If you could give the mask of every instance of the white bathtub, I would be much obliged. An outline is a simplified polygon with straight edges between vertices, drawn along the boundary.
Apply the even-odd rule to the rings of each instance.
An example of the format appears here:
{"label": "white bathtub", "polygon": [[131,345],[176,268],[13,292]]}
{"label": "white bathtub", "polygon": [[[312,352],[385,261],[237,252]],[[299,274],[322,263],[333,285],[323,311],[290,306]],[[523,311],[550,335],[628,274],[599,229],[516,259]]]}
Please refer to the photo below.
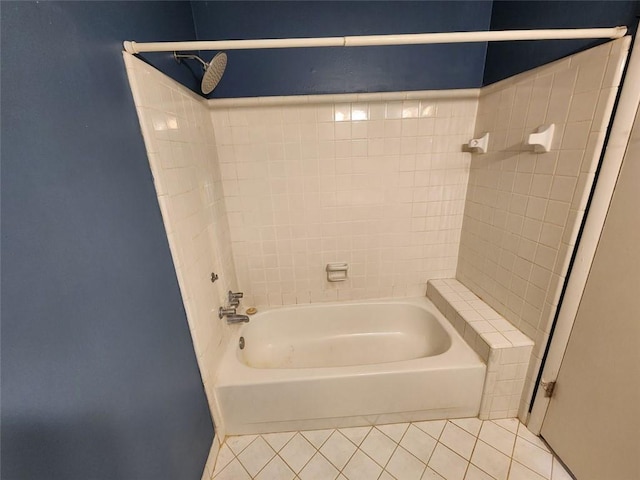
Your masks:
{"label": "white bathtub", "polygon": [[[478,415],[486,366],[427,298],[410,299],[324,304],[270,309],[251,316],[251,322],[242,326],[224,354],[215,388],[217,401],[228,435],[342,427],[473,416]],[[244,338],[244,349],[239,348],[240,337]]]}

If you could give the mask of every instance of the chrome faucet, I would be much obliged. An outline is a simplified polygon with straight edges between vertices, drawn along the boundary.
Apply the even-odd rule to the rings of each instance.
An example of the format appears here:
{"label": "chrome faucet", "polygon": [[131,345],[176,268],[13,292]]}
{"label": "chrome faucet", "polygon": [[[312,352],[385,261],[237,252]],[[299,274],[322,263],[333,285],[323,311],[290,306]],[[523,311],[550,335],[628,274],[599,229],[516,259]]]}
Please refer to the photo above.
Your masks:
{"label": "chrome faucet", "polygon": [[226,317],[227,321],[227,324],[231,324],[246,323],[250,320],[248,316],[244,315],[236,314],[236,308],[233,306],[227,308],[221,307],[219,309],[219,319]]}
{"label": "chrome faucet", "polygon": [[229,306],[231,307],[223,308],[225,307],[220,307],[218,313],[221,320],[223,317],[236,314],[236,307],[234,306]]}
{"label": "chrome faucet", "polygon": [[227,324],[232,325],[230,324],[248,323],[250,319],[249,316],[245,315],[236,314],[234,315],[228,315],[227,318]]}
{"label": "chrome faucet", "polygon": [[229,290],[228,293],[228,299],[229,305],[234,307],[238,307],[240,302],[240,299],[243,298],[243,292],[238,292],[234,293],[233,291]]}

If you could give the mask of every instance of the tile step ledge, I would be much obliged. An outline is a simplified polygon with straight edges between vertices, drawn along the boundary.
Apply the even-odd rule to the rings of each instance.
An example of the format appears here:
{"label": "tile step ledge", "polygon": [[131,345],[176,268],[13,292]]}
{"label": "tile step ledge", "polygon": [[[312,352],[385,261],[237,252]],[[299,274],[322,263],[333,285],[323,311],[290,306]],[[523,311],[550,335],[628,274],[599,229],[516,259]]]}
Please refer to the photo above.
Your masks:
{"label": "tile step ledge", "polygon": [[479,414],[481,420],[516,417],[521,402],[523,387],[533,348],[534,342],[456,279],[428,280],[427,289],[427,296],[451,323],[464,339],[485,362],[487,369]]}

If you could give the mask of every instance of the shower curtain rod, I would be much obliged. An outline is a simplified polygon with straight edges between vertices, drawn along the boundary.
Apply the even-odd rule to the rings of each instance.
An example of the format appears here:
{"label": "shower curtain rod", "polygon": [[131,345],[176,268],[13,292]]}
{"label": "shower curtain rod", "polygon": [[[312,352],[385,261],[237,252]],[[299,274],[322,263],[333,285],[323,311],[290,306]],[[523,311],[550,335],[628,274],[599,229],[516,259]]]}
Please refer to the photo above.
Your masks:
{"label": "shower curtain rod", "polygon": [[586,39],[606,38],[613,39],[623,37],[627,31],[627,27],[622,26],[608,28],[520,30],[433,33],[355,36],[308,38],[296,38],[241,40],[167,42],[157,42],[139,43],[132,41],[124,41],[124,47],[125,51],[132,54],[147,52],[158,52],[204,50],[268,49],[275,48],[334,47],[401,45],[506,41],[537,40]]}

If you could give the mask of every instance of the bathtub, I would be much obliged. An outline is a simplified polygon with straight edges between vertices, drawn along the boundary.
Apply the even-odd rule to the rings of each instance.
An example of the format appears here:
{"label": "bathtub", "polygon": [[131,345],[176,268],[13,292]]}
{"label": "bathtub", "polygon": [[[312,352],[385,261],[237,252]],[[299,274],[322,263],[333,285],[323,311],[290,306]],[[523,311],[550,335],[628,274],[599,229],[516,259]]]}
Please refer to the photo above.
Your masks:
{"label": "bathtub", "polygon": [[478,414],[486,367],[483,362],[427,298],[409,299],[320,304],[269,309],[252,316],[250,322],[239,327],[223,356],[215,388],[216,400],[228,435],[332,428],[474,416]]}

